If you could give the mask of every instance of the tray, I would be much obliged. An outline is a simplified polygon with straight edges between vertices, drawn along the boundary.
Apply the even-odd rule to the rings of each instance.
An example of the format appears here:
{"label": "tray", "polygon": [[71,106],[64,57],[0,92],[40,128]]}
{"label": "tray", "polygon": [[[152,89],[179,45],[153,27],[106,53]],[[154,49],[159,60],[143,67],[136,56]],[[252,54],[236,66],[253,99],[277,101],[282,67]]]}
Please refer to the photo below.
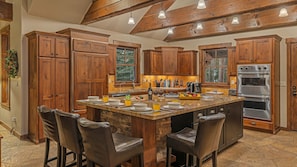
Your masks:
{"label": "tray", "polygon": [[179,96],[179,99],[182,100],[198,100],[202,97],[185,97],[187,96],[183,97]]}

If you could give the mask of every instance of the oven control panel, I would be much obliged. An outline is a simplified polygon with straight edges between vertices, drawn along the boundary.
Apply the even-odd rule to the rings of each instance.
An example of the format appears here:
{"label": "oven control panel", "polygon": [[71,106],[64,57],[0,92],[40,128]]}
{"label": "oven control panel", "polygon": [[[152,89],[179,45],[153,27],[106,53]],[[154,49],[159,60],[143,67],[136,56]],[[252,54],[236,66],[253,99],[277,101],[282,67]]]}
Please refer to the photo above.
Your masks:
{"label": "oven control panel", "polygon": [[270,73],[271,67],[271,65],[269,64],[246,64],[244,65],[238,65],[237,68],[237,72],[240,73]]}

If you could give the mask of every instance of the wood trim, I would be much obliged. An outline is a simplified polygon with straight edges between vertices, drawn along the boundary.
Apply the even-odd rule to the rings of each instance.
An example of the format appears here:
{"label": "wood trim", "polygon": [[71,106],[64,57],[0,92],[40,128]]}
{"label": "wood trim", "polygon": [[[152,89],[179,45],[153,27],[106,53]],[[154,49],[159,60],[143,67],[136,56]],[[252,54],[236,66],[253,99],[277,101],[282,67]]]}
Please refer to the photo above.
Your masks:
{"label": "wood trim", "polygon": [[0,2],[0,20],[9,21],[13,21],[13,5],[10,3],[8,3],[3,0],[1,1]]}
{"label": "wood trim", "polygon": [[98,0],[93,2],[92,4],[85,15],[83,21],[80,23],[84,24],[88,24],[93,23],[93,22],[103,20],[112,17],[116,16],[133,11],[142,8],[161,2],[166,0],[120,0],[106,1]]}
{"label": "wood trim", "polygon": [[202,45],[198,46],[198,48],[201,52],[201,50],[212,49],[225,48],[233,46],[232,45],[232,43],[220,43],[218,44],[214,44],[206,45]]}
{"label": "wood trim", "polygon": [[134,43],[128,42],[123,41],[113,40],[113,44],[118,46],[122,46],[131,47],[141,48],[141,44]]}

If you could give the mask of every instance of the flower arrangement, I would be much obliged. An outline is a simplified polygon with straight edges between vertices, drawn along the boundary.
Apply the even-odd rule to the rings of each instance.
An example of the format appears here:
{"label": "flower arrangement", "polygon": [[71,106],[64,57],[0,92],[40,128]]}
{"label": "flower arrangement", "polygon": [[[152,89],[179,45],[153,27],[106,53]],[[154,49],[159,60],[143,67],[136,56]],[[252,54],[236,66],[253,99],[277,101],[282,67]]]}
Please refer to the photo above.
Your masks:
{"label": "flower arrangement", "polygon": [[8,77],[13,78],[15,78],[17,76],[18,72],[18,62],[17,51],[15,50],[8,50],[8,54],[5,58],[5,68],[7,72],[8,76]]}

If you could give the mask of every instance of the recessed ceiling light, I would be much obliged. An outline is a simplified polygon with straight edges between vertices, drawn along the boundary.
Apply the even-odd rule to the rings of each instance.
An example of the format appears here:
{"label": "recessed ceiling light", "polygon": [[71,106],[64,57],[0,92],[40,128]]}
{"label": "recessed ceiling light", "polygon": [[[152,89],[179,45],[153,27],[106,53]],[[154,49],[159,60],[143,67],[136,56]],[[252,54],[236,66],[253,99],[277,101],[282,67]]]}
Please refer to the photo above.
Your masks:
{"label": "recessed ceiling light", "polygon": [[198,30],[202,30],[203,28],[203,27],[202,23],[197,23],[196,29]]}
{"label": "recessed ceiling light", "polygon": [[174,33],[173,30],[173,28],[169,28],[168,31],[167,35],[168,34],[169,35]]}

